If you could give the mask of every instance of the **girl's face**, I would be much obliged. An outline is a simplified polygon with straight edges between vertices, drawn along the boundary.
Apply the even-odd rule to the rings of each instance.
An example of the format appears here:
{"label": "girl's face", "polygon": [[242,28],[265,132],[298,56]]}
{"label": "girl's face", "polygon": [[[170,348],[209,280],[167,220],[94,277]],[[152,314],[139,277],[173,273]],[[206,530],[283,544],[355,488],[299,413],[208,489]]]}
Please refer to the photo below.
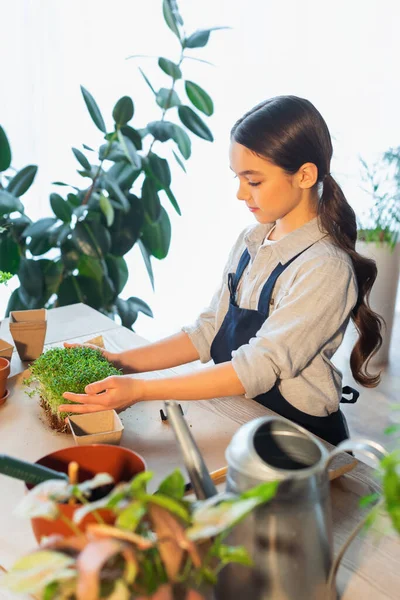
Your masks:
{"label": "girl's face", "polygon": [[270,223],[290,216],[298,218],[305,208],[304,188],[300,183],[299,171],[293,175],[288,175],[284,170],[265,159],[260,157],[239,143],[232,141],[230,148],[230,162],[231,168],[239,179],[239,188],[237,194],[238,199],[244,201],[259,223]]}

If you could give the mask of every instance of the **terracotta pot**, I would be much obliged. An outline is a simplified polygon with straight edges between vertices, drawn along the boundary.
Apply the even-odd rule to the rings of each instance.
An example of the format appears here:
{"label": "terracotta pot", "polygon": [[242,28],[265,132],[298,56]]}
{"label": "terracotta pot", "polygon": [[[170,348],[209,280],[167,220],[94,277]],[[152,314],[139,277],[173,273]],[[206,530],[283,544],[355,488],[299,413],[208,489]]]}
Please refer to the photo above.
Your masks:
{"label": "terracotta pot", "polygon": [[9,360],[3,357],[0,357],[0,405],[6,400],[7,386],[7,380],[10,374],[10,364]]}
{"label": "terracotta pot", "polygon": [[[102,444],[95,444],[83,446],[75,446],[56,451],[47,455],[35,462],[60,472],[68,473],[68,464],[72,461],[76,461],[80,466],[78,478],[80,482],[90,479],[98,473],[105,472],[111,475],[116,483],[127,482],[131,480],[135,474],[146,470],[145,460],[138,454],[127,448]],[[72,532],[69,526],[60,519],[52,521],[41,518],[33,518],[31,520],[32,528],[36,539],[39,543],[42,537],[57,534],[65,536],[71,536]],[[74,513],[81,505],[58,504],[60,512],[71,520]],[[107,524],[113,524],[115,520],[114,514],[110,510],[102,509],[98,511]],[[80,523],[79,528],[84,531],[87,525],[97,521],[92,515],[87,515],[84,520]],[[27,485],[28,490],[34,486]]]}

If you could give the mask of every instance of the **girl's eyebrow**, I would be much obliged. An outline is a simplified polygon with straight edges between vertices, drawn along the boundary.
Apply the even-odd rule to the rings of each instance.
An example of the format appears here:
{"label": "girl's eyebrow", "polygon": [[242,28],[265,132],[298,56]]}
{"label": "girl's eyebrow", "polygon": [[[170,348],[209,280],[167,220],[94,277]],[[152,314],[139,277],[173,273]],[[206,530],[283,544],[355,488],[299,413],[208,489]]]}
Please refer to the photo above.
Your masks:
{"label": "girl's eyebrow", "polygon": [[[246,170],[239,173],[240,176],[251,175],[264,175],[264,173],[254,170]],[[233,171],[232,167],[229,168]]]}

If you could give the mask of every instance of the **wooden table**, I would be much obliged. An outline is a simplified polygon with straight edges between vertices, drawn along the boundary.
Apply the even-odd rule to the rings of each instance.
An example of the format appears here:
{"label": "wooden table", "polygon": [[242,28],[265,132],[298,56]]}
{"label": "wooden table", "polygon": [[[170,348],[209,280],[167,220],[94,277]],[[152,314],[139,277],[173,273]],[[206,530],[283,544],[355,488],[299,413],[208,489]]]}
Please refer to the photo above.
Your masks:
{"label": "wooden table", "polygon": [[[394,535],[378,536],[372,531],[358,536],[346,553],[338,574],[338,586],[340,597],[346,600],[394,600],[400,598],[400,538]],[[0,452],[32,461],[54,450],[73,444],[71,435],[57,433],[49,429],[36,399],[31,399],[26,395],[13,396],[13,386],[24,377],[23,372],[26,367],[14,352],[12,362],[11,395],[0,411]],[[239,396],[202,401],[182,402],[186,419],[210,470],[214,470],[225,464],[224,452],[232,436],[239,426],[251,419],[272,413],[255,402]],[[168,472],[177,466],[184,469],[180,453],[169,425],[161,421],[159,411],[163,406],[162,402],[141,402],[120,415],[125,428],[121,443],[143,455],[149,469],[155,472],[154,485]],[[85,305],[78,304],[48,311],[46,347],[61,345],[64,340],[84,341],[101,334],[108,349],[118,351],[147,344],[146,340]],[[371,468],[361,462],[350,474],[341,477],[331,484],[335,544],[336,552],[362,517],[358,499],[378,488]],[[36,545],[28,522],[17,519],[11,512],[23,494],[23,483],[0,475],[0,564],[9,568],[16,559]],[[7,319],[1,324],[0,337],[11,341]],[[167,373],[160,371],[139,376],[150,378],[161,377]],[[189,367],[168,370],[178,374]],[[0,598],[10,597],[1,593]]]}

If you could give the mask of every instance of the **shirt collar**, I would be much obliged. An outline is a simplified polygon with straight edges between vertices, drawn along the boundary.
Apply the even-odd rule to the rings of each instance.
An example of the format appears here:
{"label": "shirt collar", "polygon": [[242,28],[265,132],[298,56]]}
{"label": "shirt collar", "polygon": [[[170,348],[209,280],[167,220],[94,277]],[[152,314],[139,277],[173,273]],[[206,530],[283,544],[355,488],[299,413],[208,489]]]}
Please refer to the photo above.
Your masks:
{"label": "shirt collar", "polygon": [[280,263],[284,265],[295,256],[316,242],[328,235],[320,226],[318,217],[316,217],[301,227],[293,231],[272,245],[262,246],[263,241],[275,224],[276,223],[260,224],[256,225],[249,230],[245,235],[244,240],[247,248],[253,260],[260,246],[276,252]]}

